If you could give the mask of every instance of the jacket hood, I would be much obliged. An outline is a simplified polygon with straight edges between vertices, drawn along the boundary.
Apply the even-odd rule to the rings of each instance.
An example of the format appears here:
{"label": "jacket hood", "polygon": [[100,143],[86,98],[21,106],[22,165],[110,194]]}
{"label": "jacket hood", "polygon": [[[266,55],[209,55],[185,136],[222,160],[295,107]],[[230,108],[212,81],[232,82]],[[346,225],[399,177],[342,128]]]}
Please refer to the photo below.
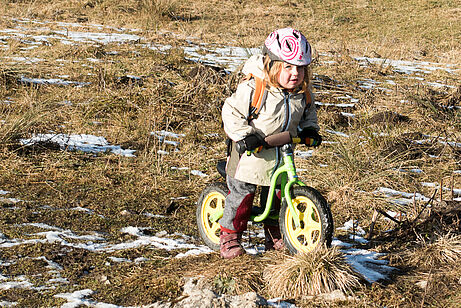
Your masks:
{"label": "jacket hood", "polygon": [[242,72],[244,75],[253,74],[253,75],[262,79],[264,78],[264,70],[263,55],[257,54],[259,55],[254,55],[249,58],[245,63],[243,69],[242,67]]}

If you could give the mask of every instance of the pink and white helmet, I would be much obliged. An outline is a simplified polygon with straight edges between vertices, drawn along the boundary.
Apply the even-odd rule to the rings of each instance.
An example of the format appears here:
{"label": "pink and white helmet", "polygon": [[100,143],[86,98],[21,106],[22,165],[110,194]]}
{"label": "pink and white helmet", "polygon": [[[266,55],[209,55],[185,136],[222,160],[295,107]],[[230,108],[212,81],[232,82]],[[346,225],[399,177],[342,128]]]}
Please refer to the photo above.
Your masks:
{"label": "pink and white helmet", "polygon": [[282,61],[299,66],[309,65],[312,61],[311,52],[311,47],[307,40],[301,32],[292,28],[282,28],[274,31],[266,38],[263,49],[263,54],[267,54],[271,60]]}

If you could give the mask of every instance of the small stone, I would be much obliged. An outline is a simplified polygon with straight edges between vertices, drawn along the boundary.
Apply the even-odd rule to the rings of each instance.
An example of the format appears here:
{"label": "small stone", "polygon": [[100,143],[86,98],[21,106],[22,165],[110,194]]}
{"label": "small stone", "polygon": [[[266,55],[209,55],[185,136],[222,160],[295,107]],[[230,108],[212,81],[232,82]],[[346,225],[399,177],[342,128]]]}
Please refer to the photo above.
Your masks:
{"label": "small stone", "polygon": [[424,280],[420,281],[415,284],[422,289],[426,289],[427,287],[428,281]]}

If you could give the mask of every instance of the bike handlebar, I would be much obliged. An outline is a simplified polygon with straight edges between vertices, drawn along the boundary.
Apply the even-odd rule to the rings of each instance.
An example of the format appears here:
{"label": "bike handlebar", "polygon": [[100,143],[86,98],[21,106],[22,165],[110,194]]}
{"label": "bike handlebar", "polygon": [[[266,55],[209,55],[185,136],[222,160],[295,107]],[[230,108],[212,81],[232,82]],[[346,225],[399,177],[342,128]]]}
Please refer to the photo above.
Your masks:
{"label": "bike handlebar", "polygon": [[268,136],[264,138],[265,142],[270,146],[273,147],[282,146],[288,143],[292,143],[292,139],[289,132],[288,131],[284,131],[286,132],[283,132]]}
{"label": "bike handlebar", "polygon": [[[279,147],[287,144],[294,143],[300,143],[301,139],[297,137],[291,137],[290,133],[288,131],[284,131],[284,132],[279,133],[265,137],[264,140],[266,144],[265,147]],[[249,155],[253,152],[258,152],[262,150],[263,146],[262,146],[258,148],[253,151],[248,152],[244,143],[242,143],[238,142],[237,144],[236,142],[237,152],[241,154],[243,154],[246,150],[248,155]]]}
{"label": "bike handlebar", "polygon": [[291,137],[290,133],[287,131],[279,133],[269,136],[265,137],[265,141],[269,146],[273,147],[282,146],[289,143],[296,143],[296,144],[301,142],[301,139],[298,137]]}

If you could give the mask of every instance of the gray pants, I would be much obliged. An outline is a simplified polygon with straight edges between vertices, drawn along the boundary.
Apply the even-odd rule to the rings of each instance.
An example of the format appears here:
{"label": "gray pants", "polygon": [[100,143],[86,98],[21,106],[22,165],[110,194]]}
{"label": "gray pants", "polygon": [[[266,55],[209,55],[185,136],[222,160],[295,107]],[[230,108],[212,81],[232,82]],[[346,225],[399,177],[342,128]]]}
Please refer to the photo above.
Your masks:
{"label": "gray pants", "polygon": [[[247,224],[250,217],[256,190],[256,185],[240,181],[227,175],[226,179],[229,193],[226,197],[223,215],[219,222],[222,227],[231,231],[242,232],[247,229]],[[261,195],[260,199],[263,207],[267,199],[267,195],[269,190],[267,186],[261,188]],[[277,198],[274,198],[273,210],[279,211],[280,207],[280,194],[278,189],[277,194]],[[266,220],[264,223],[270,225],[275,225],[279,222]]]}

